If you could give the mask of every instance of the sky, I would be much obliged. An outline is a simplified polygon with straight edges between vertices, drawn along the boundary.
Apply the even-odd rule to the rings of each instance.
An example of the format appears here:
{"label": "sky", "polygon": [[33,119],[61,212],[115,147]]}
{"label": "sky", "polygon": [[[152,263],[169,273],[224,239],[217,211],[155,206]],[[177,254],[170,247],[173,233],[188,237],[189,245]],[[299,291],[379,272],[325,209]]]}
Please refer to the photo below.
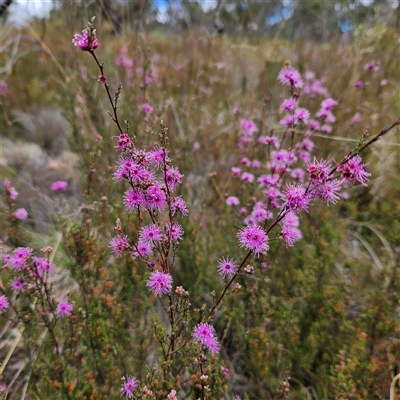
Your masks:
{"label": "sky", "polygon": [[[8,21],[16,24],[20,26],[31,19],[33,17],[48,17],[53,5],[53,0],[14,0],[9,9],[10,13]],[[167,17],[166,13],[168,5],[167,0],[154,0],[153,3],[158,9],[159,13],[158,22],[165,22]],[[208,11],[215,8],[217,5],[217,0],[201,0],[200,4],[203,10]]]}
{"label": "sky", "polygon": [[[20,26],[31,19],[33,17],[48,17],[53,5],[53,0],[14,0],[9,9],[10,13],[8,21],[16,24]],[[167,0],[153,0],[153,3],[159,12],[158,21],[162,23],[167,20],[167,10],[168,4]],[[205,12],[214,9],[217,5],[217,0],[200,0],[199,3]],[[363,4],[367,6],[371,4],[373,0],[358,0]],[[392,2],[398,6],[399,2],[400,1],[396,0]],[[286,0],[289,4],[294,0]],[[172,0],[177,2],[179,0]],[[189,1],[191,0],[184,0]]]}

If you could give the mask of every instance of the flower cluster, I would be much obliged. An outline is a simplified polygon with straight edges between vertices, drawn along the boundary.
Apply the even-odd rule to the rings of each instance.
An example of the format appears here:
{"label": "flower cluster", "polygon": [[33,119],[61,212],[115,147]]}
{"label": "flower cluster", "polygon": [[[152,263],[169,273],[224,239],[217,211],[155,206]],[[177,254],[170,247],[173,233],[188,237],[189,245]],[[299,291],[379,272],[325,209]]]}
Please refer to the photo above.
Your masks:
{"label": "flower cluster", "polygon": [[[279,225],[281,229],[279,237],[285,241],[287,246],[291,246],[303,237],[299,228],[298,220],[294,221],[295,213],[308,212],[312,200],[319,199],[327,203],[335,203],[341,198],[341,190],[347,182],[351,183],[358,182],[365,185],[370,175],[365,169],[366,165],[357,154],[334,167],[334,160],[310,159],[314,144],[312,137],[315,132],[332,132],[332,124],[337,120],[332,111],[339,103],[330,97],[327,89],[322,86],[323,80],[316,80],[313,72],[306,73],[305,84],[299,72],[287,65],[278,75],[278,79],[282,84],[290,87],[290,96],[283,101],[280,107],[280,112],[285,114],[280,121],[285,130],[281,138],[271,132],[269,136],[257,136],[253,134],[258,131],[255,123],[248,119],[241,121],[242,132],[237,145],[244,153],[239,158],[241,166],[232,166],[232,176],[248,183],[257,182],[262,194],[250,209],[242,208],[238,212],[244,216],[244,223],[248,226],[239,232],[239,244],[257,255],[265,253],[268,249],[268,238],[261,228],[267,221],[277,219],[274,225]],[[305,93],[311,97],[323,96],[318,109],[312,119],[310,110],[299,106],[299,93],[293,89],[301,89],[304,85]],[[266,163],[267,171],[262,169],[260,160],[250,158],[254,148],[258,148],[260,144],[267,147],[268,159]],[[226,202],[230,206],[239,206],[240,200],[235,196],[228,196]],[[300,124],[305,134],[300,137],[295,136],[289,137],[288,133],[296,136],[295,130]]]}
{"label": "flower cluster", "polygon": [[207,323],[199,323],[194,329],[192,336],[195,340],[201,343],[208,350],[209,350],[212,355],[214,355],[219,352],[220,347],[215,330],[212,326]]}
{"label": "flower cluster", "polygon": [[138,383],[136,378],[132,376],[126,376],[125,381],[122,385],[121,389],[120,390],[121,395],[125,396],[126,399],[130,399],[133,397],[133,393],[138,387]]}
{"label": "flower cluster", "polygon": [[76,47],[77,47],[82,51],[92,51],[96,49],[99,45],[98,39],[97,39],[96,35],[96,31],[91,23],[89,23],[87,28],[82,31],[82,34],[75,34],[73,39],[72,41]]}
{"label": "flower cluster", "polygon": [[[51,285],[49,282],[49,276],[54,272],[54,264],[49,260],[49,255],[52,250],[51,248],[46,248],[42,250],[48,256],[44,257],[35,256],[33,249],[26,247],[18,247],[10,254],[3,255],[4,267],[9,271],[11,278],[9,285],[11,291],[22,296],[43,296],[51,292]],[[73,304],[66,300],[55,301],[52,297],[51,301],[48,305],[48,311],[55,317],[66,317],[70,316],[73,309]],[[3,304],[0,308],[3,312],[8,306],[9,302],[7,297],[3,294],[2,298]]]}

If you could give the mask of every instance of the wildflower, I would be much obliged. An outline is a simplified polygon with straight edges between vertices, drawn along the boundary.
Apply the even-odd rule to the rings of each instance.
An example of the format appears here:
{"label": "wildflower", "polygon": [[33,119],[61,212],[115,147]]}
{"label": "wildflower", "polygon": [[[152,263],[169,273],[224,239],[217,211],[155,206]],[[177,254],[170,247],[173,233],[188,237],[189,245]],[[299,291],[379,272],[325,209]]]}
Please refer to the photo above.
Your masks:
{"label": "wildflower", "polygon": [[14,187],[9,187],[8,192],[8,194],[11,200],[15,200],[18,196],[18,193]]}
{"label": "wildflower", "polygon": [[291,211],[299,212],[302,210],[308,211],[308,207],[311,200],[306,191],[304,187],[300,184],[293,184],[289,183],[286,187],[283,206]]}
{"label": "wildflower", "polygon": [[317,194],[320,199],[329,203],[329,202],[335,204],[339,199],[340,192],[341,188],[341,182],[337,180],[330,180],[325,182],[317,188]]}
{"label": "wildflower", "polygon": [[182,227],[178,224],[175,224],[171,227],[170,223],[168,223],[165,228],[165,233],[166,237],[170,238],[172,242],[178,241],[182,238],[184,231]]}
{"label": "wildflower", "polygon": [[320,128],[320,124],[319,122],[314,120],[310,120],[309,125],[309,127],[311,131],[318,130]]}
{"label": "wildflower", "polygon": [[138,387],[137,379],[135,377],[131,376],[127,376],[125,381],[122,385],[121,389],[120,390],[121,395],[124,395],[126,399],[131,399],[133,396],[133,391],[135,391]]}
{"label": "wildflower", "polygon": [[117,257],[120,257],[125,249],[129,248],[128,238],[125,234],[125,236],[117,236],[113,238],[110,242],[109,246],[111,249],[111,253],[115,253]]}
{"label": "wildflower", "polygon": [[168,186],[169,190],[173,191],[176,187],[176,186],[182,182],[183,175],[179,172],[178,168],[172,167],[166,171],[165,178],[166,182]]}
{"label": "wildflower", "polygon": [[51,190],[61,192],[66,191],[68,184],[68,182],[64,181],[57,181],[53,183],[51,187]]}
{"label": "wildflower", "polygon": [[122,151],[123,151],[132,146],[132,142],[128,134],[126,133],[121,133],[118,138],[117,147]]}
{"label": "wildflower", "polygon": [[1,314],[9,307],[9,303],[8,299],[5,295],[1,295],[3,296],[0,296],[0,314]]}
{"label": "wildflower", "polygon": [[145,103],[142,105],[142,109],[144,113],[152,113],[153,109],[153,107],[147,103]]}
{"label": "wildflower", "polygon": [[60,301],[57,306],[56,314],[60,317],[65,317],[69,316],[74,306],[67,301]]}
{"label": "wildflower", "polygon": [[304,84],[302,79],[300,73],[292,67],[288,66],[281,70],[278,76],[278,80],[284,85],[291,86],[293,86],[297,88],[302,88]]}
{"label": "wildflower", "polygon": [[168,152],[167,150],[162,148],[163,147],[158,147],[153,151],[148,153],[148,158],[152,165],[157,168],[161,168],[164,164],[164,158],[166,161],[169,160],[168,156]]}
{"label": "wildflower", "polygon": [[98,81],[103,84],[106,84],[107,80],[107,78],[103,75],[99,76],[99,77]]}
{"label": "wildflower", "polygon": [[92,51],[96,49],[99,45],[98,41],[96,37],[96,30],[92,27],[91,23],[88,28],[84,29],[81,34],[75,34],[73,39],[72,40],[72,41],[76,47],[77,47],[82,51]]}
{"label": "wildflower", "polygon": [[153,210],[157,210],[159,211],[163,209],[166,205],[166,200],[164,192],[161,190],[160,186],[156,184],[149,187],[145,196],[144,204],[146,208]]}
{"label": "wildflower", "polygon": [[54,269],[54,264],[50,261],[48,259],[40,257],[33,257],[33,259],[32,259],[35,265],[36,269],[40,276],[44,275],[43,274],[43,272],[49,273],[53,271]]}
{"label": "wildflower", "polygon": [[298,181],[301,182],[304,180],[304,176],[305,174],[304,170],[300,168],[297,168],[293,170],[292,169],[291,176],[292,177]]}
{"label": "wildflower", "polygon": [[18,208],[14,213],[14,215],[17,219],[24,220],[28,217],[28,212],[23,208]]}
{"label": "wildflower", "polygon": [[282,237],[285,241],[287,246],[289,247],[293,246],[295,242],[299,241],[302,237],[301,231],[297,228],[288,224],[284,223],[280,225],[282,226],[281,235]]}
{"label": "wildflower", "polygon": [[308,124],[310,114],[308,110],[304,108],[298,108],[297,110],[296,108],[294,115],[297,120],[303,122],[304,124]]}
{"label": "wildflower", "polygon": [[250,275],[254,275],[254,267],[250,265],[247,265],[244,269],[245,272]]}
{"label": "wildflower", "polygon": [[228,367],[226,367],[223,369],[223,373],[226,379],[228,379],[230,375],[230,371]]}
{"label": "wildflower", "polygon": [[254,175],[250,173],[246,172],[244,172],[241,176],[241,178],[240,179],[248,182],[251,183],[254,181]]}
{"label": "wildflower", "polygon": [[147,242],[143,242],[139,241],[136,247],[136,251],[133,252],[133,256],[136,258],[137,257],[146,258],[152,251],[152,247],[151,243]]}
{"label": "wildflower", "polygon": [[21,269],[26,268],[26,263],[31,256],[32,254],[32,249],[19,247],[19,248],[15,249],[9,264],[14,269],[19,270]]}
{"label": "wildflower", "polygon": [[125,194],[123,198],[123,201],[125,206],[128,211],[133,211],[137,209],[139,207],[143,205],[144,200],[144,196],[142,192],[138,189],[129,189]]}
{"label": "wildflower", "polygon": [[176,390],[171,390],[171,392],[167,395],[167,399],[170,400],[177,400],[176,393],[177,393]]}
{"label": "wildflower", "polygon": [[264,136],[260,136],[260,139],[259,137],[258,142],[263,144],[272,145],[276,148],[279,148],[280,144],[280,141],[278,137],[274,136],[270,136],[266,137]]}
{"label": "wildflower", "polygon": [[373,62],[366,63],[364,67],[364,70],[369,71],[377,71],[379,68],[379,64],[375,61],[371,61]]}
{"label": "wildflower", "polygon": [[266,210],[262,207],[257,207],[255,206],[251,214],[251,217],[254,218],[255,223],[259,223],[258,224],[266,220],[267,219],[271,219],[273,215],[271,211],[267,210],[269,211]]}
{"label": "wildflower", "polygon": [[199,323],[194,329],[192,335],[195,340],[202,343],[204,347],[208,349],[212,355],[216,354],[219,350],[220,346],[218,342],[217,336],[214,328],[207,323]]}
{"label": "wildflower", "polygon": [[240,202],[238,198],[234,196],[229,196],[226,200],[226,204],[229,206],[235,206],[240,204]]}
{"label": "wildflower", "polygon": [[153,242],[160,242],[162,238],[158,225],[154,224],[153,224],[142,227],[140,230],[139,237],[140,241],[152,243]]}
{"label": "wildflower", "polygon": [[238,167],[232,167],[231,169],[233,177],[234,176],[239,176],[241,172],[241,169]]}
{"label": "wildflower", "polygon": [[155,271],[151,273],[149,278],[147,282],[147,285],[150,289],[152,293],[158,296],[161,296],[170,292],[172,288],[172,278],[170,274],[162,272],[156,271]]}
{"label": "wildflower", "polygon": [[309,177],[312,182],[322,182],[329,174],[331,169],[331,165],[326,161],[322,159],[319,162],[314,156],[314,161],[308,165],[307,170],[308,174],[309,172]]}
{"label": "wildflower", "polygon": [[331,133],[332,131],[332,127],[326,124],[325,124],[321,126],[321,131],[325,133]]}
{"label": "wildflower", "polygon": [[368,178],[371,174],[365,171],[364,167],[369,165],[361,163],[361,157],[357,155],[348,161],[343,164],[339,164],[337,170],[342,173],[342,178],[346,180],[351,180],[360,182],[362,185],[366,185]]}
{"label": "wildflower", "polygon": [[242,129],[242,134],[246,136],[250,136],[257,132],[258,130],[257,126],[256,125],[253,121],[244,119],[240,121],[240,125]]}
{"label": "wildflower", "polygon": [[286,115],[280,122],[280,124],[284,126],[292,126],[296,125],[298,121],[296,117],[292,115]]}
{"label": "wildflower", "polygon": [[238,268],[237,264],[234,259],[224,258],[223,258],[219,261],[218,265],[217,270],[220,275],[224,277],[229,277],[236,273],[236,272]]}
{"label": "wildflower", "polygon": [[24,286],[24,282],[22,280],[16,279],[9,284],[14,292],[18,292],[23,290]]}
{"label": "wildflower", "polygon": [[7,84],[4,80],[0,80],[0,96],[3,97],[7,97],[9,93],[8,85]]}
{"label": "wildflower", "polygon": [[335,106],[339,103],[337,101],[331,98],[329,98],[324,100],[323,100],[321,104],[321,110],[328,111],[332,110],[334,106]]}
{"label": "wildflower", "polygon": [[171,210],[175,213],[179,211],[182,215],[183,216],[189,215],[188,214],[188,210],[186,202],[180,197],[177,197],[173,199],[171,203]]}
{"label": "wildflower", "polygon": [[286,111],[294,111],[297,107],[297,99],[293,98],[291,98],[283,101],[282,105],[280,106],[280,110],[281,112]]}
{"label": "wildflower", "polygon": [[243,247],[255,253],[256,256],[262,253],[264,253],[269,249],[268,242],[268,237],[264,230],[260,227],[250,225],[241,229],[238,234],[239,242],[240,247]]}
{"label": "wildflower", "polygon": [[350,123],[352,125],[354,125],[360,122],[361,118],[361,115],[358,111],[353,117]]}
{"label": "wildflower", "polygon": [[356,87],[362,87],[363,85],[363,81],[359,81],[361,80],[357,81],[354,83],[355,88]]}
{"label": "wildflower", "polygon": [[260,187],[270,188],[268,187],[276,187],[280,178],[278,174],[272,174],[270,175],[262,175],[257,179],[258,183],[259,181]]}

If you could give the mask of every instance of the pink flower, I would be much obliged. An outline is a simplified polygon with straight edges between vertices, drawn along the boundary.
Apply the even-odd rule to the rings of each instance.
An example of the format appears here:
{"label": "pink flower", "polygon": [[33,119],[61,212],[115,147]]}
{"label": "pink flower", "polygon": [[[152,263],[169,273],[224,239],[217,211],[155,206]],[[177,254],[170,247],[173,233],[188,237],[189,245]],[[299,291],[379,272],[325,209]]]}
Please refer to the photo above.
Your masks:
{"label": "pink flower", "polygon": [[278,76],[278,80],[283,84],[289,86],[293,86],[297,88],[302,88],[304,84],[302,79],[300,73],[292,67],[285,67],[285,68],[281,70]]}
{"label": "pink flower", "polygon": [[328,111],[332,110],[334,106],[336,106],[338,104],[337,101],[331,98],[329,98],[322,101],[321,106],[321,110]]}
{"label": "pink flower", "polygon": [[160,242],[162,238],[158,225],[154,224],[150,224],[152,225],[148,225],[141,228],[139,234],[139,240],[145,242],[151,243],[156,242]]}
{"label": "pink flower", "polygon": [[284,126],[291,126],[296,125],[298,121],[296,117],[292,115],[286,115],[280,122],[280,124]]}
{"label": "pink flower", "polygon": [[125,234],[125,236],[117,236],[113,238],[110,242],[109,246],[111,249],[111,253],[115,253],[117,257],[120,257],[125,249],[129,248],[128,238]]}
{"label": "pink flower", "polygon": [[213,327],[207,323],[199,323],[194,329],[192,335],[195,340],[202,343],[204,347],[210,351],[212,355],[216,354],[219,350],[220,346],[217,337],[216,333]]}
{"label": "pink flower", "polygon": [[315,131],[313,130],[318,130],[320,128],[320,124],[319,122],[314,120],[310,120],[309,124],[310,130]]}
{"label": "pink flower", "polygon": [[363,85],[363,81],[359,80],[355,82],[354,85],[356,87],[362,87]]}
{"label": "pink flower", "polygon": [[0,80],[0,96],[3,97],[7,97],[9,93],[9,91],[8,86],[6,82],[2,80]]}
{"label": "pink flower", "polygon": [[240,204],[240,202],[238,198],[234,196],[229,196],[226,200],[226,204],[229,206],[234,206],[232,205],[236,206]]}
{"label": "pink flower", "polygon": [[61,192],[66,191],[68,184],[68,182],[64,181],[57,181],[53,183],[51,187],[52,190],[55,191]]}
{"label": "pink flower", "polygon": [[284,202],[283,207],[287,208],[288,210],[293,211],[299,212],[303,210],[308,211],[308,207],[311,200],[306,191],[304,187],[300,184],[291,184],[287,184],[284,198]]}
{"label": "pink flower", "polygon": [[135,377],[131,376],[127,376],[126,379],[125,383],[123,383],[121,388],[120,391],[121,395],[125,396],[126,399],[131,399],[133,396],[133,391],[135,391],[138,387],[137,379]]}
{"label": "pink flower", "polygon": [[107,78],[103,75],[99,76],[99,79],[98,79],[100,83],[105,84],[107,82]]}
{"label": "pink flower", "polygon": [[354,125],[360,122],[361,118],[361,115],[358,111],[353,117],[350,123],[352,125]]}
{"label": "pink flower", "polygon": [[57,304],[57,308],[56,312],[59,317],[65,317],[69,316],[74,306],[67,301],[60,301],[58,305]]}
{"label": "pink flower", "polygon": [[272,145],[276,148],[278,148],[280,144],[280,141],[278,137],[274,136],[270,136],[268,137],[264,136],[260,136],[258,140],[258,142],[263,144]]}
{"label": "pink flower", "polygon": [[233,167],[231,168],[232,174],[232,175],[237,177],[238,176],[239,176],[241,172],[241,168],[237,167]]}
{"label": "pink flower", "polygon": [[123,198],[123,201],[125,206],[127,210],[132,212],[133,211],[137,210],[137,208],[143,205],[144,200],[144,196],[142,192],[138,189],[129,189],[125,194]]}
{"label": "pink flower", "polygon": [[77,47],[82,51],[92,51],[98,47],[99,45],[98,41],[96,37],[96,30],[92,27],[91,23],[88,28],[84,29],[81,34],[75,34],[73,39],[72,40],[72,41],[76,47]]}
{"label": "pink flower", "polygon": [[242,134],[246,136],[250,136],[257,132],[258,130],[257,126],[256,125],[253,121],[244,119],[240,121],[240,125],[242,129]]}
{"label": "pink flower", "polygon": [[236,272],[238,268],[237,264],[234,259],[224,258],[223,258],[218,262],[218,266],[217,269],[219,274],[224,277],[229,277],[236,273]]}
{"label": "pink flower", "polygon": [[250,225],[241,229],[238,234],[239,242],[240,247],[243,247],[253,252],[256,256],[264,253],[269,249],[268,242],[268,237],[264,230],[260,227],[252,225]]}
{"label": "pink flower", "polygon": [[142,108],[143,112],[148,113],[152,113],[153,109],[153,107],[147,103],[144,103],[142,106]]}
{"label": "pink flower", "polygon": [[366,64],[365,63],[364,70],[369,71],[377,71],[379,68],[379,64],[375,61],[371,61],[373,62],[370,62]]}
{"label": "pink flower", "polygon": [[241,180],[248,181],[246,182],[252,183],[254,180],[254,175],[250,173],[246,172],[244,172],[241,176]]}
{"label": "pink flower", "polygon": [[18,208],[14,213],[14,215],[17,219],[24,220],[28,217],[28,212],[23,208]]}
{"label": "pink flower", "polygon": [[23,290],[24,286],[24,282],[22,280],[16,279],[9,284],[14,292],[18,292],[22,290]]}
{"label": "pink flower", "polygon": [[158,296],[162,296],[162,295],[170,293],[170,292],[172,288],[172,278],[170,274],[162,272],[156,271],[155,271],[151,273],[146,285],[149,287],[152,293]]}
{"label": "pink flower", "polygon": [[308,124],[310,114],[308,110],[304,108],[298,108],[297,110],[296,108],[294,115],[297,120],[301,121],[305,124]]}
{"label": "pink flower", "polygon": [[145,258],[152,253],[152,247],[151,243],[147,242],[143,242],[139,241],[136,247],[136,251],[133,252],[133,256],[134,258],[138,257]]}
{"label": "pink flower", "polygon": [[9,303],[8,299],[5,295],[1,295],[3,296],[0,296],[0,314],[1,314],[9,307]]}
{"label": "pink flower", "polygon": [[284,101],[280,107],[280,110],[281,112],[286,111],[292,111],[296,109],[297,107],[297,101],[295,98],[285,99]]}
{"label": "pink flower", "polygon": [[171,239],[172,243],[173,242],[179,241],[182,237],[184,233],[184,231],[182,227],[178,224],[174,223],[176,224],[172,225],[172,229],[170,223],[169,223],[164,227],[166,237]]}
{"label": "pink flower", "polygon": [[346,180],[359,181],[362,185],[366,185],[368,178],[371,174],[365,171],[364,168],[369,164],[362,163],[361,157],[357,155],[345,163],[338,166],[337,170],[342,173],[342,178]]}
{"label": "pink flower", "polygon": [[314,182],[321,182],[325,180],[329,174],[331,169],[331,165],[326,161],[322,159],[319,162],[314,156],[314,161],[308,165],[307,170],[308,171],[310,180]]}

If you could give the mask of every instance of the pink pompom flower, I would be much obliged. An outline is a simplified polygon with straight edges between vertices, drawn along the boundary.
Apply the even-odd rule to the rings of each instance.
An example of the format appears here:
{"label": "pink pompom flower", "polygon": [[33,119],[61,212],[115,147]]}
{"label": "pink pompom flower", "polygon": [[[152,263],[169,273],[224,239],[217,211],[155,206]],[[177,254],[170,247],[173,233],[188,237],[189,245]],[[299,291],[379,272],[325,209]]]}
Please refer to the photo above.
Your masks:
{"label": "pink pompom flower", "polygon": [[62,192],[66,191],[68,184],[68,182],[64,181],[56,181],[52,184],[51,189],[51,190],[55,191]]}

